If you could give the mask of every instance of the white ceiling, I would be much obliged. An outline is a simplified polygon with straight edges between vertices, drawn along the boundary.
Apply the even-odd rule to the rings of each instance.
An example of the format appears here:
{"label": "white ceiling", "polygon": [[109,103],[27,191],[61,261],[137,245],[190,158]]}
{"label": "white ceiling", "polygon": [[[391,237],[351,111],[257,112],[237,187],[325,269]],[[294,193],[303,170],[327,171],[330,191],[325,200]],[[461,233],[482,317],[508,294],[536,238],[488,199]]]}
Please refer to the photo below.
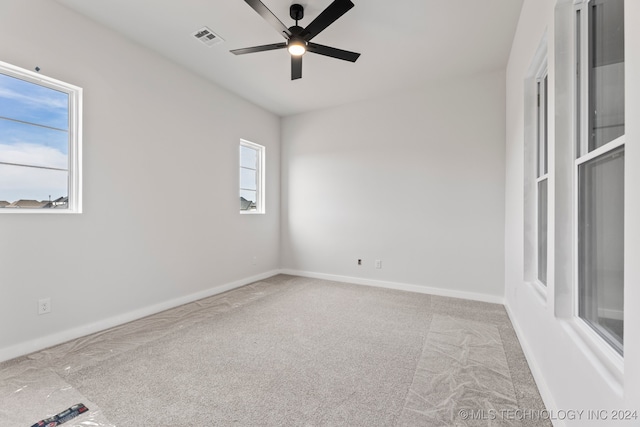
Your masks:
{"label": "white ceiling", "polygon": [[[286,49],[238,56],[231,54],[228,50],[285,41],[281,36],[242,0],[57,0],[62,4],[120,33],[266,109],[282,116],[348,103],[418,86],[429,80],[501,69],[506,65],[522,3],[518,0],[354,0],[356,6],[312,40],[316,43],[361,53],[357,63],[352,63],[310,53],[303,55],[303,79],[290,81],[290,59]],[[295,23],[289,16],[289,6],[297,0],[261,0],[288,27]],[[333,0],[299,0],[305,8],[305,18],[298,24],[304,28]],[[224,43],[208,48],[190,34],[206,25],[224,39]]]}

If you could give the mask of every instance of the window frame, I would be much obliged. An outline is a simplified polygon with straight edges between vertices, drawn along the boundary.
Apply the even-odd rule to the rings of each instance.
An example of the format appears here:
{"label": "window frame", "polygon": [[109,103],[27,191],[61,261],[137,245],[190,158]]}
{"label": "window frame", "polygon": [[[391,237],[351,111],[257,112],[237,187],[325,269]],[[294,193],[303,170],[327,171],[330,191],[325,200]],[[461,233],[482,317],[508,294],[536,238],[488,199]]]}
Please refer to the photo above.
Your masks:
{"label": "window frame", "polygon": [[[549,102],[553,97],[549,67],[548,50],[549,41],[546,29],[541,38],[525,75],[523,96],[524,104],[524,136],[523,141],[524,147],[523,202],[523,274],[524,282],[533,292],[538,302],[543,306],[547,305],[548,286],[552,286],[551,266],[551,237],[552,218],[549,213],[552,208],[552,183],[554,179],[553,175],[551,150],[550,146],[553,142],[550,125],[550,112],[552,107]],[[541,282],[538,275],[540,252],[539,248],[540,202],[539,192],[540,182],[547,182],[547,234],[546,256],[547,266],[547,285]],[[546,158],[547,170],[545,175],[540,173],[540,152],[539,147],[545,134],[543,124],[538,102],[539,83],[544,81],[546,75],[548,86],[546,101],[546,110],[547,116],[546,129],[547,154]],[[543,104],[546,99],[542,98]]]}
{"label": "window frame", "polygon": [[8,208],[0,209],[0,214],[67,214],[82,213],[82,100],[83,88],[4,62],[0,61],[0,73],[11,77],[54,90],[65,93],[69,96],[69,105],[68,109],[69,119],[68,164],[68,203],[66,209],[48,209],[28,208],[14,209]]}
{"label": "window frame", "polygon": [[256,161],[256,210],[239,210],[240,214],[266,214],[265,193],[265,172],[266,146],[261,145],[241,138],[238,150],[239,157],[238,162],[238,180],[239,178],[238,185],[239,193],[243,190],[241,186],[241,171],[244,167],[242,164],[242,157],[241,153],[242,147],[250,148],[256,151],[257,158]]}
{"label": "window frame", "polygon": [[573,248],[574,254],[573,261],[573,298],[572,311],[579,332],[590,341],[590,344],[594,347],[620,370],[624,359],[624,342],[619,345],[611,343],[611,338],[607,339],[601,327],[596,326],[586,318],[581,317],[580,308],[581,283],[580,242],[580,167],[597,158],[613,152],[621,147],[625,150],[626,133],[589,152],[590,99],[589,65],[590,51],[590,24],[589,9],[591,0],[576,0],[574,5],[575,31],[575,83],[576,95],[574,100],[576,108],[575,121],[575,134],[573,172]]}
{"label": "window frame", "polygon": [[[549,215],[549,158],[548,154],[549,140],[548,112],[549,108],[548,97],[548,60],[545,50],[545,54],[541,61],[535,75],[536,95],[536,102],[535,163],[534,207],[535,217],[534,229],[535,251],[534,260],[535,283],[545,289],[547,288],[548,280],[549,241],[548,237]],[[546,268],[544,281],[539,277],[540,255],[540,184],[545,181],[547,186],[546,203],[547,208],[545,213],[547,226],[546,237],[547,246],[545,251],[546,255]]]}

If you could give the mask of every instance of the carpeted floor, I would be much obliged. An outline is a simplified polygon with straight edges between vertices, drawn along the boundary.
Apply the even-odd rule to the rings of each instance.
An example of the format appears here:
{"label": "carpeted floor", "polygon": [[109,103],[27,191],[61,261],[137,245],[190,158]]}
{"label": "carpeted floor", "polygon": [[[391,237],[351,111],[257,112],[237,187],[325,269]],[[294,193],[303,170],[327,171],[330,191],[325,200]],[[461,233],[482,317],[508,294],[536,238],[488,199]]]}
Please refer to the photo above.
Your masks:
{"label": "carpeted floor", "polygon": [[198,426],[202,425],[275,426],[402,426],[551,425],[517,418],[518,410],[541,411],[545,409],[504,308],[498,305],[282,275],[6,363],[0,364],[0,426],[26,426],[82,401],[91,411],[69,422],[65,426]]}

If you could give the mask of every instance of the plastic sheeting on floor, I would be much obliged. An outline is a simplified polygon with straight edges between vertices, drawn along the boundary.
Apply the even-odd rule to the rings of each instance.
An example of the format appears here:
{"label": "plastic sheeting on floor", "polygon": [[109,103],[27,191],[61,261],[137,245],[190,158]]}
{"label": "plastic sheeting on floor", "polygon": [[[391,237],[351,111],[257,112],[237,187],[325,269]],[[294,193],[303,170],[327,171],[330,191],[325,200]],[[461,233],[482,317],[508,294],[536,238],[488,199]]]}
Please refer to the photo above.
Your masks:
{"label": "plastic sheeting on floor", "polygon": [[490,421],[495,426],[550,426],[548,420],[524,420],[509,416],[518,410],[541,411],[545,409],[504,307],[486,303],[281,275],[0,364],[0,426],[28,426],[81,402],[90,409],[63,426],[196,425],[454,425],[458,426],[487,425],[483,420],[461,418],[465,410],[506,416]]}
{"label": "plastic sheeting on floor", "polygon": [[131,350],[169,334],[253,301],[277,290],[271,283],[257,282],[245,287],[191,303],[104,331],[74,340],[66,343],[0,364],[0,426],[22,426],[29,427],[41,420],[48,418],[78,403],[84,403],[90,411],[64,423],[64,426],[93,427],[114,427],[97,405],[73,388],[64,378],[85,367],[94,365],[114,356]]}

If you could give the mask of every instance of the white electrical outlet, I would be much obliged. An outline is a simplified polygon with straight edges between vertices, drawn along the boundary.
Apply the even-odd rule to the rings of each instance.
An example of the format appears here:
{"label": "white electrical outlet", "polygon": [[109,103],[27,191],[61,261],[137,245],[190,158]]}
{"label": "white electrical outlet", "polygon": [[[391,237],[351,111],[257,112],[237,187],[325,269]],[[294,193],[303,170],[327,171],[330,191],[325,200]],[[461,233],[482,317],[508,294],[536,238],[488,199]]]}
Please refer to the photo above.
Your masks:
{"label": "white electrical outlet", "polygon": [[44,298],[38,300],[38,315],[47,314],[51,312],[51,302],[50,298]]}
{"label": "white electrical outlet", "polygon": [[257,257],[255,256],[253,256],[251,262],[252,265],[256,265],[257,263]]}
{"label": "white electrical outlet", "polygon": [[382,267],[382,265],[381,260],[375,260],[375,268],[377,269],[381,269]]}

